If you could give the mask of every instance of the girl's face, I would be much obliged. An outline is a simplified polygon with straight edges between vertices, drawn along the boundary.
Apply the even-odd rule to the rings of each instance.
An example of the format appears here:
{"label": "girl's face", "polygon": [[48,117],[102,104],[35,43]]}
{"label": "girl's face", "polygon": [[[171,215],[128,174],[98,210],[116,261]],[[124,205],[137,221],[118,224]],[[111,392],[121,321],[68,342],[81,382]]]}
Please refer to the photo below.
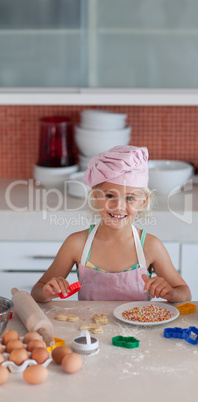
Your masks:
{"label": "girl's face", "polygon": [[147,201],[147,198],[141,188],[135,188],[126,186],[118,185],[111,183],[104,182],[93,189],[93,192],[95,199],[96,204],[101,216],[102,221],[106,224],[116,228],[122,227],[134,220],[138,213],[138,212],[142,210]]}

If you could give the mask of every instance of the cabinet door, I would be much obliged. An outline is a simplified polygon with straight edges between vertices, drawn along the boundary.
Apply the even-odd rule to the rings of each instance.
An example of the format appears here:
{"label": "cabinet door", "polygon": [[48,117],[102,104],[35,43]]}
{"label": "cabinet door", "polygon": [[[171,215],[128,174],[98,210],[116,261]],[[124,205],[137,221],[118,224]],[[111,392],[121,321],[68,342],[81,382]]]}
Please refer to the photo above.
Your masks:
{"label": "cabinet door", "polygon": [[198,88],[197,16],[198,12],[198,1],[192,0],[172,0],[45,0],[0,0],[0,52],[1,56],[0,73],[0,87],[41,87],[100,88]]}
{"label": "cabinet door", "polygon": [[182,246],[182,255],[181,270],[181,274],[183,278],[187,283],[190,288],[192,295],[192,300],[197,301],[198,299],[198,244],[185,244],[183,245]]}
{"label": "cabinet door", "polygon": [[2,241],[0,244],[0,271],[9,270],[46,270],[50,266],[58,251],[62,244],[61,242],[54,242],[46,241],[48,242],[41,241],[37,242],[27,241]]}
{"label": "cabinet door", "polygon": [[[96,29],[96,35],[92,37],[93,54],[96,58],[95,67],[95,85],[92,81],[92,86],[107,88],[111,87],[136,88],[197,88],[198,84],[197,71],[198,65],[197,42],[197,23],[198,3],[193,0],[184,0],[181,7],[181,0],[112,0],[97,0],[95,13]],[[91,61],[94,66],[94,57]],[[93,42],[95,39],[95,47]]]}
{"label": "cabinet door", "polygon": [[[43,273],[41,272],[34,273],[32,272],[0,272],[0,296],[6,297],[10,299],[12,297],[11,293],[11,289],[14,287],[18,288],[20,290],[24,290],[30,293],[32,288],[37,281],[39,280]],[[68,275],[67,279],[70,284],[71,284],[77,281],[77,275],[74,271]],[[68,299],[71,300],[77,300],[78,298],[77,292]],[[55,300],[63,300],[59,298]]]}
{"label": "cabinet door", "polygon": [[87,83],[86,80],[87,69],[85,63],[87,59],[87,45],[85,25],[87,17],[87,0],[47,0],[43,1],[39,0],[0,0],[0,52],[1,56],[0,73],[0,87],[7,87],[85,87]]}

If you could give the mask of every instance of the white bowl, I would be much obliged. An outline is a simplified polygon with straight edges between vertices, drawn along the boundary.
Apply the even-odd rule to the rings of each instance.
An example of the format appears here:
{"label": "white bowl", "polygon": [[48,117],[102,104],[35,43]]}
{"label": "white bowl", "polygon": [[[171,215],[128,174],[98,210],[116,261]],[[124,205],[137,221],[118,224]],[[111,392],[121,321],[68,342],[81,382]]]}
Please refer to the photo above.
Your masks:
{"label": "white bowl", "polygon": [[192,165],[186,162],[179,161],[159,160],[150,160],[148,164],[149,166],[149,187],[151,190],[155,190],[159,193],[163,194],[167,194],[173,190],[178,191],[178,186],[182,186],[186,181],[192,177],[193,173],[193,169]]}
{"label": "white bowl", "polygon": [[51,188],[61,188],[64,186],[64,182],[68,180],[70,175],[78,170],[78,165],[76,164],[71,166],[59,168],[50,168],[37,165],[34,165],[33,174],[34,179],[40,182],[44,187]]}
{"label": "white bowl", "polygon": [[79,125],[76,125],[75,128],[75,134],[76,134],[88,139],[91,137],[92,138],[98,138],[98,137],[105,140],[108,136],[109,140],[110,138],[114,138],[121,139],[130,136],[131,131],[131,127],[129,126],[125,126],[124,128],[116,130],[110,130],[90,129],[86,129]]}
{"label": "white bowl", "polygon": [[82,172],[78,172],[70,175],[67,186],[68,186],[68,193],[73,196],[75,197],[82,198],[86,198],[88,194],[91,189],[89,186],[84,183],[83,178],[85,172],[83,170]]}
{"label": "white bowl", "polygon": [[126,131],[123,133],[119,135],[115,132],[115,136],[109,136],[106,134],[103,139],[99,133],[97,136],[87,135],[83,135],[79,132],[77,127],[75,134],[75,138],[76,144],[79,150],[82,154],[86,156],[91,157],[101,152],[102,152],[106,151],[115,146],[122,145],[128,145],[130,141],[130,134],[131,128],[127,126],[127,133]]}
{"label": "white bowl", "polygon": [[110,112],[109,111],[92,109],[83,110],[81,114],[81,126],[85,128],[92,129],[111,130],[124,128],[126,124],[126,119],[127,115],[126,114]]}

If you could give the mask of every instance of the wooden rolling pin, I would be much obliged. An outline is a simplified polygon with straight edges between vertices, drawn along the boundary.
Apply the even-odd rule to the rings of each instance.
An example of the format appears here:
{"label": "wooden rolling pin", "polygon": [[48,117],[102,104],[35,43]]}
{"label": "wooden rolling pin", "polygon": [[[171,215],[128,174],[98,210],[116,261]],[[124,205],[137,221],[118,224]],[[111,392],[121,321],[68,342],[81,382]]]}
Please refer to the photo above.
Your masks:
{"label": "wooden rolling pin", "polygon": [[12,296],[12,300],[14,304],[15,311],[29,332],[30,331],[37,331],[41,335],[48,346],[53,346],[55,342],[54,341],[54,328],[51,322],[32,297],[28,292],[24,291],[20,291],[16,288],[11,289]]}

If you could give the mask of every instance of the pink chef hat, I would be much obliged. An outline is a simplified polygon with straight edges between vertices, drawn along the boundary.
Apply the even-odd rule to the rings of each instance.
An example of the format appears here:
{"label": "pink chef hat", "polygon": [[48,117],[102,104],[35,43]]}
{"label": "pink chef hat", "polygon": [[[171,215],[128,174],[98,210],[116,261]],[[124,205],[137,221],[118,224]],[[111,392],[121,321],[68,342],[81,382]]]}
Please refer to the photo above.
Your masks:
{"label": "pink chef hat", "polygon": [[84,175],[84,183],[91,187],[101,183],[106,182],[133,187],[147,187],[148,183],[148,149],[145,147],[140,147],[132,146],[126,145],[128,146],[117,146],[107,151],[98,154],[91,159],[88,164],[88,168]]}

